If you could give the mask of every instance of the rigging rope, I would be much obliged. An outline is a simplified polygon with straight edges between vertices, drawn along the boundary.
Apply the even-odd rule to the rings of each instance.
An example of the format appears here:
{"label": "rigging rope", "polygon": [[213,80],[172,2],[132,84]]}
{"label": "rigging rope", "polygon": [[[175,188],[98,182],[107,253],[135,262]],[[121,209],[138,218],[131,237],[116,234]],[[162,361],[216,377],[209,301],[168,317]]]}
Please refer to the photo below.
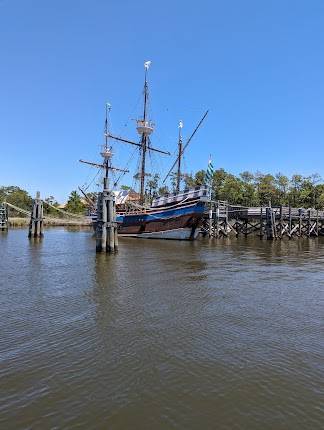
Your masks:
{"label": "rigging rope", "polygon": [[31,215],[31,212],[18,207],[10,203],[6,202],[4,202],[5,204],[18,212],[22,213],[29,216]]}
{"label": "rigging rope", "polygon": [[82,187],[84,191],[87,191],[89,188],[93,183],[98,176],[101,171],[101,169],[98,169],[97,173],[95,175],[91,181],[86,188],[85,186],[83,187]]}
{"label": "rigging rope", "polygon": [[43,201],[44,203],[61,213],[65,215],[70,217],[74,217],[84,219],[85,217],[84,215],[74,214],[56,207],[48,202],[44,201]]}
{"label": "rigging rope", "polygon": [[[80,221],[84,221],[88,219],[84,216],[70,213],[62,210],[52,205],[47,202],[43,201],[45,203],[52,207],[60,212],[61,212],[69,217],[75,217],[79,218]],[[4,202],[6,205],[15,210],[18,212],[30,217],[31,215],[31,211],[28,211],[10,203],[6,202]],[[53,220],[62,221],[62,219],[53,217],[47,215],[43,218]]]}

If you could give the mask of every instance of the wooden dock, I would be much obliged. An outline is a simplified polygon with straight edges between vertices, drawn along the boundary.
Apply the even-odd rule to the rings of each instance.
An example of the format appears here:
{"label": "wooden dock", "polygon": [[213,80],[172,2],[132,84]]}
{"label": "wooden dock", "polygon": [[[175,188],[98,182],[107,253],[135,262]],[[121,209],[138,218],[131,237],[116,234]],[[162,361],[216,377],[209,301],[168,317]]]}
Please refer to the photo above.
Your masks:
{"label": "wooden dock", "polygon": [[285,236],[289,238],[313,237],[317,237],[324,234],[324,211],[310,208],[296,208],[280,206],[281,207],[247,207],[230,205],[224,201],[211,201],[209,207],[209,211],[206,212],[202,228],[203,235],[207,235],[211,238],[216,238],[232,236],[247,236],[252,234],[257,235],[262,239],[264,238],[272,240],[281,239]]}

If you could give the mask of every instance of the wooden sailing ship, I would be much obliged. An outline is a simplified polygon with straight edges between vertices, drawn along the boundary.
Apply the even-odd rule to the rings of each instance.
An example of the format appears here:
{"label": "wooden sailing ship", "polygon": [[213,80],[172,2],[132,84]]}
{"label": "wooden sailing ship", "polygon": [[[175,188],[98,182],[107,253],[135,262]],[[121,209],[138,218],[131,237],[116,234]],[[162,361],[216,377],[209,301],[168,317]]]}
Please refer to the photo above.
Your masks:
{"label": "wooden sailing ship", "polygon": [[[111,134],[108,128],[107,117],[105,129],[106,151],[108,151],[107,138],[139,147],[140,153],[140,171],[137,176],[140,182],[139,202],[124,206],[122,211],[117,211],[118,235],[143,238],[162,239],[193,240],[198,236],[202,222],[208,199],[208,191],[207,186],[203,186],[185,190],[181,192],[180,188],[182,175],[181,170],[181,163],[184,151],[208,114],[208,110],[204,115],[185,145],[183,145],[181,130],[182,130],[182,121],[179,125],[178,154],[174,163],[165,178],[164,183],[176,166],[176,192],[163,196],[155,197],[149,206],[146,205],[145,197],[146,158],[149,151],[170,155],[168,152],[152,147],[150,137],[154,130],[154,125],[148,117],[147,107],[148,103],[148,83],[147,76],[150,62],[146,62],[144,66],[145,70],[143,114],[142,118],[137,120],[137,131],[140,136],[140,142],[136,142],[120,137]],[[105,177],[108,182],[108,170],[113,168],[106,163],[100,164],[85,162],[105,169]]]}

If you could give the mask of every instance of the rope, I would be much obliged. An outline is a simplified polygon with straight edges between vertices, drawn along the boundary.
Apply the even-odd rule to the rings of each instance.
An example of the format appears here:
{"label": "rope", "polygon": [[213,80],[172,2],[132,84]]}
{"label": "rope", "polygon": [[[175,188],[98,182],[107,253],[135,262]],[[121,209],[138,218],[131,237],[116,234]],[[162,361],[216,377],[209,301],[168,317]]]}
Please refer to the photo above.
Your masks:
{"label": "rope", "polygon": [[86,219],[85,218],[83,215],[75,214],[65,211],[52,205],[48,202],[44,201],[44,203],[45,203],[49,206],[61,213],[67,216],[74,217],[82,219]]}
{"label": "rope", "polygon": [[[47,202],[43,202],[45,203],[58,211],[63,213],[63,214],[71,217],[75,217],[80,219],[81,220],[86,220],[86,217],[85,217],[81,215],[74,214],[67,212],[64,211],[52,205]],[[17,206],[7,202],[5,202],[5,204],[18,212],[19,212],[30,217],[31,216],[31,212],[21,208],[17,207]],[[49,219],[57,220],[60,221],[60,219],[58,218],[48,216],[44,216],[44,218]]]}
{"label": "rope", "polygon": [[83,186],[84,191],[87,191],[96,179],[101,171],[101,169],[98,169],[97,173],[95,175],[92,179],[88,184],[87,186]]}
{"label": "rope", "polygon": [[10,203],[6,202],[5,203],[6,205],[12,208],[18,212],[22,213],[26,215],[31,216],[31,212],[20,208]]}

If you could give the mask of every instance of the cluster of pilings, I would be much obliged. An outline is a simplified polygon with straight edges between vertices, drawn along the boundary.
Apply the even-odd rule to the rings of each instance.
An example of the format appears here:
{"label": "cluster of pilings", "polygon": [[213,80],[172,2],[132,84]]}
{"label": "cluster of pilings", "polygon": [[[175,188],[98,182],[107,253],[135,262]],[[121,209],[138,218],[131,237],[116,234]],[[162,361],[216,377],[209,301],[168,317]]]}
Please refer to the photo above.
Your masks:
{"label": "cluster of pilings", "polygon": [[96,239],[96,252],[107,252],[112,253],[118,251],[118,238],[117,229],[116,214],[115,197],[111,191],[105,190],[103,192],[99,193],[97,205]]}
{"label": "cluster of pilings", "polygon": [[226,237],[235,235],[237,237],[241,235],[246,236],[253,234],[258,235],[261,239],[265,238],[271,240],[275,239],[305,237],[316,237],[320,235],[324,235],[324,211],[309,209],[286,207],[252,207],[232,206],[223,201],[210,202],[210,210],[206,213],[202,229],[202,233],[212,238]]}
{"label": "cluster of pilings", "polygon": [[7,203],[3,203],[1,204],[0,205],[0,231],[7,231],[9,222],[8,219],[8,208],[6,204]]}
{"label": "cluster of pilings", "polygon": [[33,201],[33,204],[31,214],[28,237],[31,238],[39,238],[43,237],[43,221],[44,217],[43,210],[43,203],[41,199],[40,198],[40,193],[38,192],[36,193],[36,197]]}
{"label": "cluster of pilings", "polygon": [[[103,192],[99,193],[97,207],[96,236],[96,251],[113,253],[118,251],[118,238],[116,216],[116,212],[115,197],[113,193],[107,189],[104,189]],[[43,231],[44,216],[43,209],[43,202],[40,197],[40,193],[37,192],[36,197],[33,201],[32,212],[31,210],[28,234],[28,238],[42,238],[44,234]],[[8,207],[6,203],[0,204],[0,231],[7,231],[9,223],[8,218]],[[16,208],[13,204],[12,208]]]}

